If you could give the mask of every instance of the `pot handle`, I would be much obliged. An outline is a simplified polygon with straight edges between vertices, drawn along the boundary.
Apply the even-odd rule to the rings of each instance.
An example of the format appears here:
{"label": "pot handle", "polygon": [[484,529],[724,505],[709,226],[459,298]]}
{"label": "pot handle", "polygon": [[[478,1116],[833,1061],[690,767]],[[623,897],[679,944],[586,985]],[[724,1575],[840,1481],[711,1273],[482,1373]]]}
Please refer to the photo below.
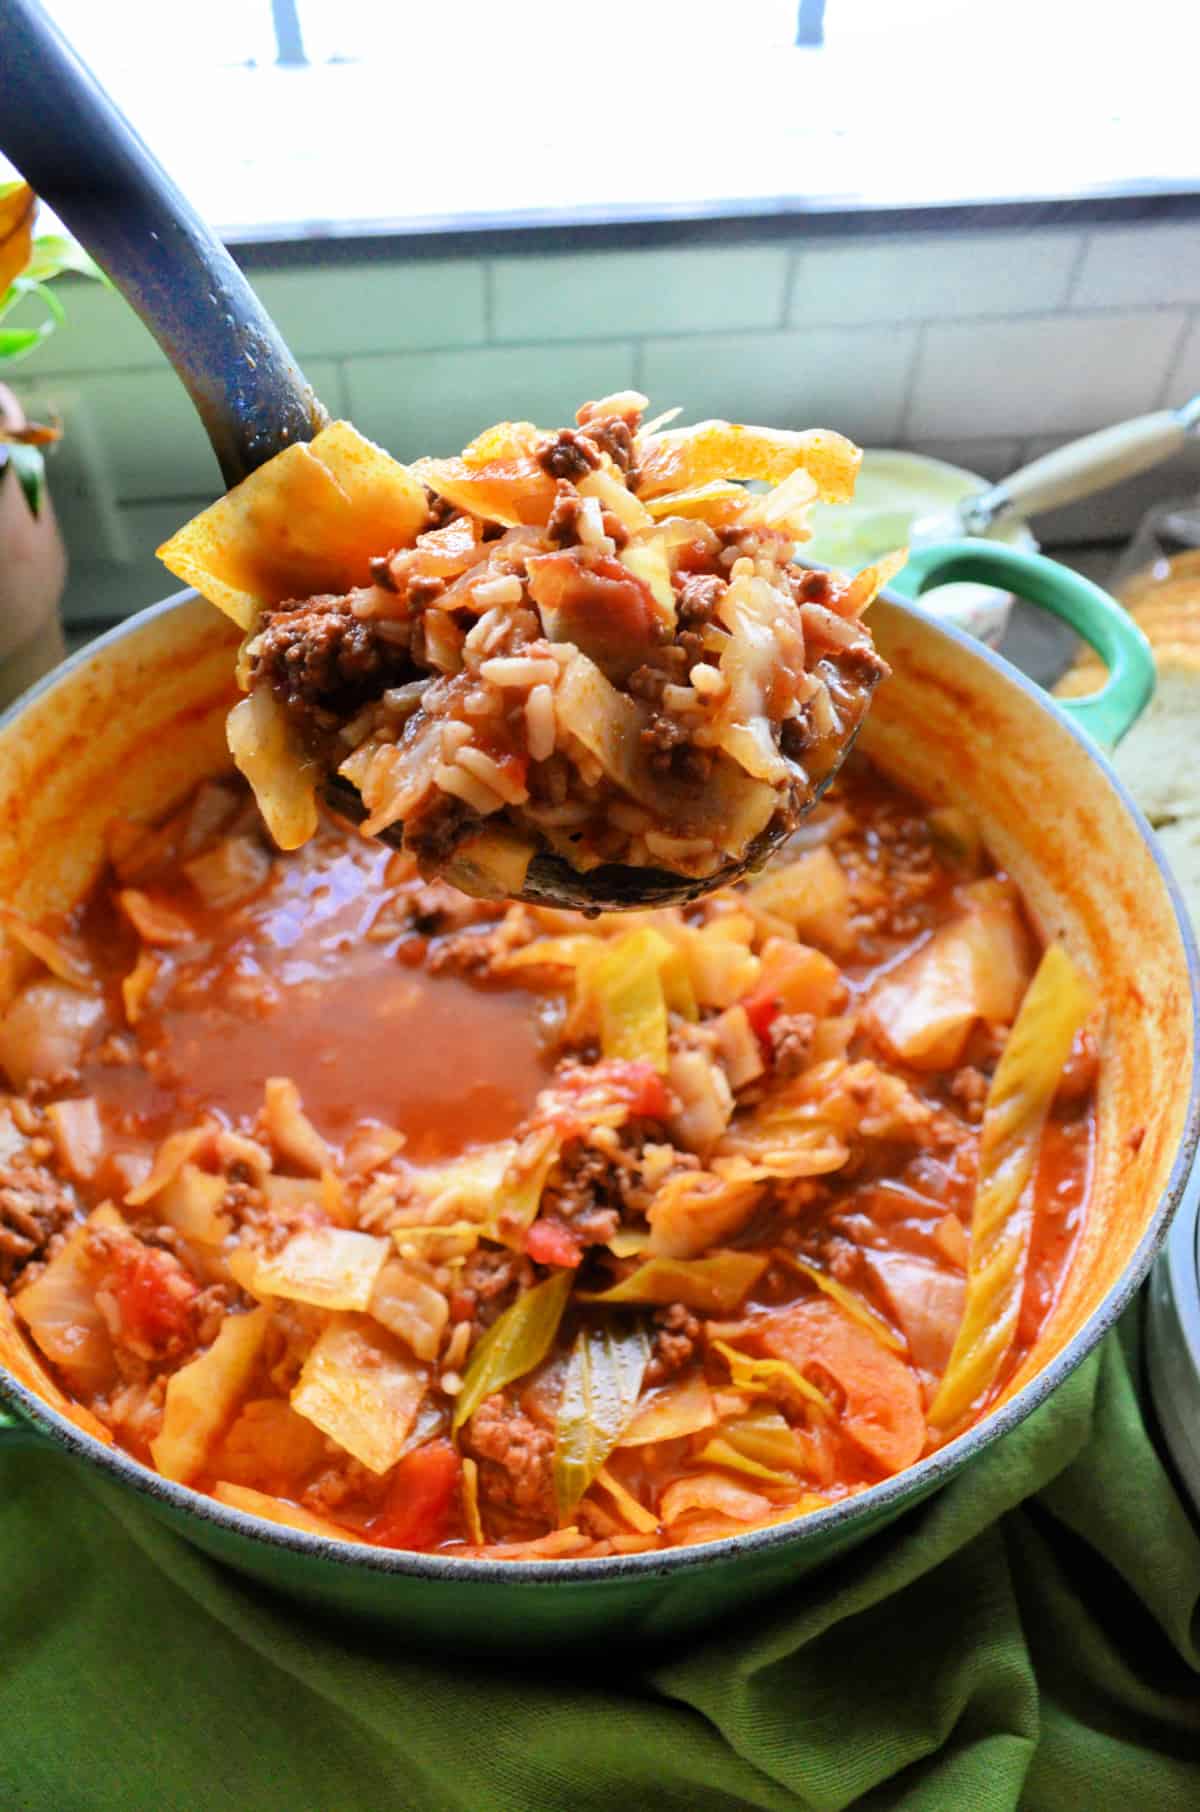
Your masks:
{"label": "pot handle", "polygon": [[42,1438],[37,1430],[0,1402],[0,1449],[41,1444]]}
{"label": "pot handle", "polygon": [[1127,613],[1097,585],[1043,555],[1020,551],[990,541],[965,539],[935,544],[912,553],[904,572],[904,592],[916,599],[933,587],[960,580],[975,581],[1013,591],[1070,624],[1100,656],[1109,672],[1101,691],[1082,699],[1055,699],[1057,707],[1105,748],[1112,748],[1135,722],[1154,692],[1155,660],[1145,636]]}

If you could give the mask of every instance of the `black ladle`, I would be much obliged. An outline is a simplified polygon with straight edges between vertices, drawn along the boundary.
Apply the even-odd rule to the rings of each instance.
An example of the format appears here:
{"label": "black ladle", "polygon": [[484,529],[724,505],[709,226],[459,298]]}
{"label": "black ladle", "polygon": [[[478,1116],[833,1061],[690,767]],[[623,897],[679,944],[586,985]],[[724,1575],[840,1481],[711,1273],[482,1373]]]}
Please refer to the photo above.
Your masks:
{"label": "black ladle", "polygon": [[[292,444],[311,439],[329,419],[260,301],[224,246],[188,202],[36,0],[0,0],[0,69],[5,74],[0,146],[38,194],[55,210],[147,325],[186,387],[203,422],[227,486],[232,486]],[[656,868],[609,864],[581,873],[550,852],[535,855],[519,898],[588,911],[680,904],[730,883],[765,859],[792,829],[781,820],[768,826],[741,858],[701,881]],[[345,816],[361,821],[366,809],[350,784],[334,777],[325,790],[328,801]],[[810,804],[828,784],[856,735],[862,711],[846,724],[846,740]]]}
{"label": "black ladle", "polygon": [[[543,852],[533,856],[522,889],[512,897],[537,905],[576,909],[589,914],[612,910],[638,910],[686,904],[720,888],[729,886],[764,864],[794,830],[797,819],[771,822],[748,846],[740,859],[728,862],[712,874],[698,879],[656,867],[609,863],[581,872],[558,856]],[[327,804],[355,824],[368,816],[360,795],[350,782],[335,774],[322,790]],[[866,714],[867,697],[863,694],[856,714],[845,725],[845,738],[832,765],[815,786],[801,816],[812,810],[835,776],[855,740]],[[398,849],[403,847],[401,827],[392,825],[376,833],[380,840]]]}
{"label": "black ladle", "polygon": [[288,446],[312,438],[329,419],[267,313],[229,253],[183,196],[36,0],[3,0],[0,4],[0,60],[5,94],[0,114],[0,145],[36,192],[56,211],[147,325],[185,385],[203,422],[227,486],[232,486]]}

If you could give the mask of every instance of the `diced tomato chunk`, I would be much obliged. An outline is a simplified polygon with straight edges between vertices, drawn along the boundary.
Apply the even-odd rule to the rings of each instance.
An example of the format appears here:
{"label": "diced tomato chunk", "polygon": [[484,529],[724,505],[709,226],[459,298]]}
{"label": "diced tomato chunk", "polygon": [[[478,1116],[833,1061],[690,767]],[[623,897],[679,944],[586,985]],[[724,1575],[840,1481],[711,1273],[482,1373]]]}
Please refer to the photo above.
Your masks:
{"label": "diced tomato chunk", "polygon": [[575,1268],[580,1264],[583,1255],[581,1246],[575,1236],[560,1223],[538,1218],[527,1231],[525,1239],[525,1252],[535,1263],[566,1268]]}
{"label": "diced tomato chunk", "polygon": [[685,543],[675,548],[672,557],[676,572],[692,574],[717,572],[723,579],[724,575],[716,568],[711,544],[698,535],[696,539]]}
{"label": "diced tomato chunk", "polygon": [[612,678],[619,678],[641,663],[660,635],[663,619],[647,586],[618,560],[584,551],[538,555],[527,560],[528,588],[539,608],[547,632],[554,640],[571,641]]}
{"label": "diced tomato chunk", "polygon": [[459,1482],[460,1459],[451,1441],[442,1439],[427,1443],[402,1458],[394,1469],[384,1507],[366,1526],[367,1539],[375,1545],[392,1548],[430,1551],[445,1538]]}
{"label": "diced tomato chunk", "polygon": [[671,1111],[670,1098],[663,1078],[651,1063],[641,1060],[610,1059],[590,1066],[571,1070],[557,1078],[553,1086],[554,1106],[548,1118],[567,1137],[580,1136],[587,1128],[587,1120],[575,1110],[574,1099],[580,1095],[590,1095],[603,1088],[627,1109],[630,1118],[665,1119]]}
{"label": "diced tomato chunk", "polygon": [[190,1301],[199,1287],[168,1253],[154,1249],[132,1247],[119,1251],[118,1274],[114,1288],[123,1329],[131,1339],[152,1348],[158,1348],[187,1331],[190,1317]]}
{"label": "diced tomato chunk", "polygon": [[670,1113],[670,1099],[663,1076],[648,1062],[614,1060],[596,1067],[612,1074],[618,1089],[625,1096],[632,1118],[664,1119]]}
{"label": "diced tomato chunk", "polygon": [[770,1058],[772,1051],[769,1034],[772,1023],[780,1013],[782,1004],[779,996],[772,986],[756,988],[742,1000],[742,1004],[751,1027],[757,1037],[766,1057]]}
{"label": "diced tomato chunk", "polygon": [[451,1292],[449,1298],[450,1318],[452,1322],[470,1321],[473,1317],[476,1305],[476,1297],[473,1291],[459,1289]]}

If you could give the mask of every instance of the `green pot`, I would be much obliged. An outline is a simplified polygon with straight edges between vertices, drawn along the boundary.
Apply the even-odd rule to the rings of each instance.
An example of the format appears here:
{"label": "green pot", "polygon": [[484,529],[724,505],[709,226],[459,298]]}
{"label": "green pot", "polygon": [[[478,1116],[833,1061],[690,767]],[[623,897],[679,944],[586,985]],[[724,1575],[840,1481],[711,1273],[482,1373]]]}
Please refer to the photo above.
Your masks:
{"label": "green pot", "polygon": [[[1112,1324],[1146,1274],[1180,1196],[1198,1139],[1196,958],[1182,905],[1145,822],[1100,753],[1137,717],[1153,686],[1153,663],[1142,635],[1104,593],[1047,560],[982,542],[934,548],[914,561],[907,579],[917,590],[959,578],[1013,589],[1070,621],[1107,659],[1111,680],[1096,698],[1055,704],[1001,659],[891,593],[873,607],[875,637],[894,674],[878,691],[862,744],[885,770],[935,803],[960,802],[977,814],[996,860],[1015,877],[1043,934],[1059,937],[1094,979],[1106,1007],[1094,1190],[1075,1261],[1036,1348],[997,1404],[969,1431],[903,1474],[791,1524],[701,1546],[602,1560],[500,1563],[401,1553],[319,1539],[247,1515],[158,1476],[80,1428],[36,1393],[20,1336],[0,1319],[0,1440],[51,1444],[104,1479],[104,1490],[129,1490],[188,1540],[243,1573],[331,1613],[381,1619],[459,1649],[570,1647],[591,1634],[651,1639],[680,1633],[772,1592],[856,1545],[932,1492],[1023,1419],[1058,1386]],[[72,906],[102,870],[104,825],[118,812],[144,818],[167,812],[201,778],[228,766],[223,730],[237,632],[187,592],[139,615],[77,656],[0,719],[0,897],[31,917]],[[0,959],[0,1000],[18,979],[13,952]]]}

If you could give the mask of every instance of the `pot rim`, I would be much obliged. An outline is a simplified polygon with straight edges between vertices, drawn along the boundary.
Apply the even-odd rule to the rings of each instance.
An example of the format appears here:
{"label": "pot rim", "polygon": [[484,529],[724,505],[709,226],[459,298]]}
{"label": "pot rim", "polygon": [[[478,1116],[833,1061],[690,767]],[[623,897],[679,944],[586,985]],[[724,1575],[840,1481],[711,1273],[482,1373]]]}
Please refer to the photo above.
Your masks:
{"label": "pot rim", "polygon": [[[1200,1142],[1200,956],[1182,895],[1153,838],[1150,824],[1102,752],[1042,688],[989,648],[887,588],[881,594],[889,605],[993,669],[1003,681],[1019,688],[1036,708],[1047,712],[1090,755],[1132,819],[1166,886],[1185,953],[1195,1036],[1187,1116],[1167,1185],[1126,1267],[1091,1316],[1054,1359],[1011,1398],[934,1453],[864,1491],[788,1522],[690,1546],[591,1559],[489,1560],[388,1549],[322,1537],[264,1520],[162,1477],[114,1446],[108,1446],[74,1425],[0,1365],[0,1404],[7,1400],[66,1452],[103,1470],[161,1506],[271,1548],[336,1567],[431,1581],[490,1583],[526,1587],[672,1576],[768,1553],[840,1530],[855,1520],[871,1526],[885,1513],[931,1492],[977,1452],[1014,1429],[1042,1404],[1111,1329],[1146,1277],[1184,1192]],[[199,594],[187,588],[139,612],[80,649],[0,714],[0,731],[6,731],[26,709],[83,666],[152,621],[196,600]]]}

